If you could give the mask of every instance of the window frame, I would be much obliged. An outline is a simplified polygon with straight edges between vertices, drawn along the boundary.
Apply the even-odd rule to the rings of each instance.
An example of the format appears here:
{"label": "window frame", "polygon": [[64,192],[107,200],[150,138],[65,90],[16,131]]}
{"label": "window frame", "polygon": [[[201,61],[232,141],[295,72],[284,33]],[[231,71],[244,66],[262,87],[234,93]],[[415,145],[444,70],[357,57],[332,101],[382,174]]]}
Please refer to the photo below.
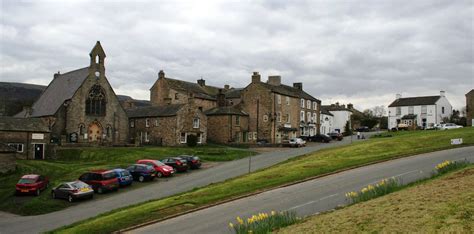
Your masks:
{"label": "window frame", "polygon": [[307,100],[306,103],[307,109],[311,109],[311,100]]}
{"label": "window frame", "polygon": [[305,101],[306,100],[302,99],[300,101],[300,106],[301,108],[305,108]]}
{"label": "window frame", "polygon": [[[185,144],[187,143],[187,133],[185,132],[181,132],[180,135],[180,140],[179,138],[180,142],[180,143]],[[183,139],[183,133],[184,135],[184,142]]]}
{"label": "window frame", "polygon": [[145,127],[148,128],[150,127],[149,120],[149,118],[145,118]]}
{"label": "window frame", "polygon": [[285,97],[286,105],[290,105],[290,97],[287,96]]}
{"label": "window frame", "polygon": [[282,103],[281,100],[281,95],[279,94],[275,95],[277,96],[277,104],[281,104]]}
{"label": "window frame", "polygon": [[240,117],[241,116],[237,115],[235,117],[235,124],[236,126],[240,126]]}
{"label": "window frame", "polygon": [[300,121],[303,121],[304,123],[305,119],[305,113],[302,109],[302,111],[300,111]]}
{"label": "window frame", "polygon": [[194,118],[193,119],[193,128],[196,129],[200,128],[200,118],[196,118],[198,117]]}

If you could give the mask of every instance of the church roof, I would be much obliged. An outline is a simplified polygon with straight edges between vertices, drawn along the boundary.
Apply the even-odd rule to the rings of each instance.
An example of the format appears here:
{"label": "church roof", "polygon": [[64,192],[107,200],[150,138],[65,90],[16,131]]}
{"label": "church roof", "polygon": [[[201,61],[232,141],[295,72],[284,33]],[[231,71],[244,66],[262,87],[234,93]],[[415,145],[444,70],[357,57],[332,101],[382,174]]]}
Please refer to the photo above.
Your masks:
{"label": "church roof", "polygon": [[48,125],[39,118],[25,118],[5,117],[0,117],[0,131],[10,131],[31,132],[50,132]]}
{"label": "church roof", "polygon": [[[65,101],[72,98],[75,93],[80,87],[87,78],[89,73],[89,67],[85,67],[80,69],[69,72],[62,74],[57,75],[43,92],[37,101],[33,104],[32,109],[32,113],[28,116],[33,117],[50,116],[55,114],[64,102]],[[24,110],[15,116],[20,117],[24,117],[25,115]]]}
{"label": "church roof", "polygon": [[391,103],[388,107],[410,106],[425,105],[433,105],[442,97],[440,96],[421,96],[419,97],[413,97],[401,98],[397,99]]}
{"label": "church roof", "polygon": [[186,104],[168,104],[170,105],[153,106],[143,107],[139,107],[131,109],[126,110],[127,116],[130,118],[154,117],[166,117],[173,116],[177,115],[177,112]]}

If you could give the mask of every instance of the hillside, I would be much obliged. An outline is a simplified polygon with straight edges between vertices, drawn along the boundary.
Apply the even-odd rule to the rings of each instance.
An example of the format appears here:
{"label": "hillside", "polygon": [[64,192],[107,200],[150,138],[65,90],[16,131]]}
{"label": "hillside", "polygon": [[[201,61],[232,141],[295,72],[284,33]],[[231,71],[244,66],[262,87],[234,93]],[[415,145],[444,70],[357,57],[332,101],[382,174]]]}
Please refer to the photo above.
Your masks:
{"label": "hillside", "polygon": [[0,116],[12,116],[19,112],[23,109],[23,106],[31,106],[39,97],[43,91],[47,86],[22,83],[6,82],[0,82]]}

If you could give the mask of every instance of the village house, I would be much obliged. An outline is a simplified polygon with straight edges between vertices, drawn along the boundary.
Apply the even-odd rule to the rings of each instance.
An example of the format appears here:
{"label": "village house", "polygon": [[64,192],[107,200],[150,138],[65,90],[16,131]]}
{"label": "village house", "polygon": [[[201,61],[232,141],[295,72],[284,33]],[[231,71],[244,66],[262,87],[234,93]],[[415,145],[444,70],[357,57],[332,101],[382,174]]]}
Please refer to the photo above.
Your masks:
{"label": "village house", "polygon": [[420,128],[424,129],[429,128],[433,128],[435,124],[439,124],[452,115],[452,107],[445,95],[445,91],[440,91],[440,95],[434,96],[426,96],[402,98],[400,94],[396,94],[396,99],[388,107],[388,129],[398,129],[400,123],[409,128]]}
{"label": "village house", "polygon": [[334,119],[334,115],[326,109],[322,108],[321,109],[321,115],[320,120],[321,128],[320,133],[323,134],[329,134],[327,133],[333,132],[334,128],[333,127]]}
{"label": "village house", "polygon": [[466,120],[467,126],[473,126],[474,128],[474,89],[473,89],[465,95],[466,97]]}
{"label": "village house", "polygon": [[[347,104],[347,108],[345,104],[340,104],[337,102],[334,104],[326,105],[322,105],[321,108],[322,112],[329,113],[333,115],[333,119],[332,126],[331,130],[327,132],[335,132],[344,133],[345,131],[345,127],[350,121],[354,111],[355,111],[352,104]],[[351,128],[354,128],[354,125],[352,125]]]}
{"label": "village house", "polygon": [[50,154],[50,148],[47,147],[50,142],[50,130],[48,124],[44,119],[38,118],[26,118],[4,117],[0,117],[0,142],[16,150],[16,157],[23,159],[46,159]]}
{"label": "village house", "polygon": [[98,41],[90,53],[90,66],[62,74],[58,73],[54,74],[54,78],[31,108],[26,108],[15,116],[26,118],[40,118],[47,122],[51,131],[52,142],[66,143],[101,144],[124,144],[128,138],[128,120],[125,112],[121,106],[114,91],[107,79],[105,73],[105,53],[99,41]]}
{"label": "village house", "polygon": [[131,109],[127,109],[127,114],[129,118],[129,124],[130,142],[140,145],[153,145],[174,146],[186,144],[189,135],[196,135],[198,144],[205,144],[207,140],[208,123],[206,115],[192,103],[193,99],[189,97],[186,99],[191,103],[183,104],[170,104],[157,106],[139,107]]}
{"label": "village house", "polygon": [[249,142],[266,141],[270,143],[278,144],[285,140],[302,135],[311,136],[319,133],[320,125],[320,101],[303,91],[302,83],[294,83],[293,87],[281,84],[281,76],[269,76],[266,83],[262,82],[260,74],[254,71],[251,83],[241,91],[241,99],[240,106],[242,110],[249,114],[249,129],[248,138]]}

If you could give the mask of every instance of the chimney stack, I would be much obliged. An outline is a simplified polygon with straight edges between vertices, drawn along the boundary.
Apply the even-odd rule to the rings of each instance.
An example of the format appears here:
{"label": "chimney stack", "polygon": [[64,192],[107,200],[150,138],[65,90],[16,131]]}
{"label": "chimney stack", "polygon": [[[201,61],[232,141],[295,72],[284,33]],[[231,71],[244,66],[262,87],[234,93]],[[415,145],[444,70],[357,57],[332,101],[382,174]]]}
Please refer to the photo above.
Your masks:
{"label": "chimney stack", "polygon": [[267,83],[271,85],[277,86],[281,85],[281,76],[277,75],[275,76],[269,76],[268,79]]}
{"label": "chimney stack", "polygon": [[252,79],[252,83],[257,83],[261,82],[261,77],[259,73],[260,72],[253,72]]}
{"label": "chimney stack", "polygon": [[205,80],[201,78],[202,79],[197,80],[197,82],[201,87],[205,86]]}
{"label": "chimney stack", "polygon": [[440,95],[441,97],[445,97],[445,91],[440,91]]}
{"label": "chimney stack", "polygon": [[403,96],[400,94],[396,94],[396,98],[397,100],[401,98]]}
{"label": "chimney stack", "polygon": [[158,76],[160,79],[165,78],[165,74],[163,70],[160,70],[158,74]]}
{"label": "chimney stack", "polygon": [[58,76],[59,78],[60,72],[59,70],[58,72],[54,74],[53,78],[56,79]]}
{"label": "chimney stack", "polygon": [[225,95],[222,90],[223,89],[219,89],[219,91],[217,95],[217,103],[218,107],[222,107],[226,106],[226,102]]}
{"label": "chimney stack", "polygon": [[293,87],[300,90],[303,90],[303,84],[300,82],[296,83],[293,83]]}
{"label": "chimney stack", "polygon": [[348,105],[347,103],[347,108],[349,109],[353,109],[353,104],[349,103]]}
{"label": "chimney stack", "polygon": [[224,84],[224,89],[227,90],[231,89],[230,88],[230,87],[227,83],[225,86]]}

